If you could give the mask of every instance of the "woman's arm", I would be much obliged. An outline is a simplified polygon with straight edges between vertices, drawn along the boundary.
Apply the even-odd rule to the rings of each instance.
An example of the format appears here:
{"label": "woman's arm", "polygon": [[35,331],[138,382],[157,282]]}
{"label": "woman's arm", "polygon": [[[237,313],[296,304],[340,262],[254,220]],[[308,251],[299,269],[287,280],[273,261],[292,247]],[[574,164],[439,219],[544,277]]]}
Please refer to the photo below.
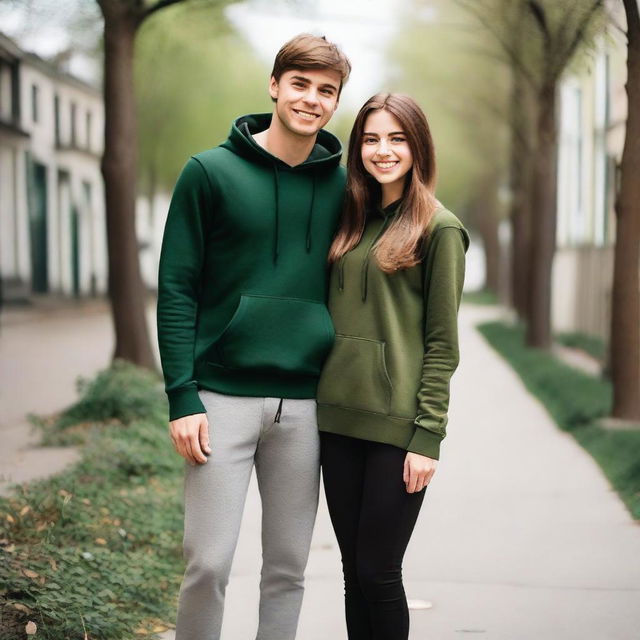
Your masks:
{"label": "woman's arm", "polygon": [[468,246],[468,235],[464,227],[448,226],[435,231],[424,261],[424,285],[425,327],[422,375],[418,395],[418,412],[415,422],[415,433],[406,450],[437,460],[439,456],[440,444],[446,433],[450,380],[459,363],[457,316],[463,288],[465,267],[465,253]]}

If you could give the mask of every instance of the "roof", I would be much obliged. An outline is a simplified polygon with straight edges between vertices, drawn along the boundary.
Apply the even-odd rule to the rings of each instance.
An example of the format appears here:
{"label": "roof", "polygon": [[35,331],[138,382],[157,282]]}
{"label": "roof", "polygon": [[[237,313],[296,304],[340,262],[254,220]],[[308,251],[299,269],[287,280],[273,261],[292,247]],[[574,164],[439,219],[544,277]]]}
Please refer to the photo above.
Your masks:
{"label": "roof", "polygon": [[49,77],[91,93],[96,96],[102,96],[102,92],[98,87],[62,70],[52,63],[42,58],[36,54],[20,48],[18,44],[4,33],[0,32],[0,59],[10,63],[22,61],[36,68]]}

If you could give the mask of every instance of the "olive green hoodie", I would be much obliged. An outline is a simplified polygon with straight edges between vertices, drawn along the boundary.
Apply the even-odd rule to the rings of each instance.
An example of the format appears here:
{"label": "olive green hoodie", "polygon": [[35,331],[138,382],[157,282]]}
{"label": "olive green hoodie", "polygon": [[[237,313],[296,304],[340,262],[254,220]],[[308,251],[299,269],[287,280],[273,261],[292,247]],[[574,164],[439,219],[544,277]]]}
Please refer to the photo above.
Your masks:
{"label": "olive green hoodie", "polygon": [[435,212],[424,248],[424,258],[418,265],[388,274],[379,269],[371,248],[388,226],[396,212],[398,203],[369,214],[361,242],[332,268],[329,301],[329,308],[336,332],[336,341],[322,372],[318,388],[318,421],[320,430],[390,444],[437,459],[446,430],[450,379],[458,364],[457,316],[464,278],[465,255],[469,242],[468,234],[455,215],[441,207]]}
{"label": "olive green hoodie", "polygon": [[342,146],[333,135],[321,129],[308,160],[292,168],[260,147],[250,135],[268,128],[272,114],[247,115],[235,121],[227,142],[190,158],[175,187],[165,229],[160,262],[157,316],[160,352],[172,419],[205,411],[197,392],[201,388],[231,395],[314,398],[321,367],[333,343],[334,332],[326,306],[328,279],[326,258],[343,200],[345,171],[339,164]]}

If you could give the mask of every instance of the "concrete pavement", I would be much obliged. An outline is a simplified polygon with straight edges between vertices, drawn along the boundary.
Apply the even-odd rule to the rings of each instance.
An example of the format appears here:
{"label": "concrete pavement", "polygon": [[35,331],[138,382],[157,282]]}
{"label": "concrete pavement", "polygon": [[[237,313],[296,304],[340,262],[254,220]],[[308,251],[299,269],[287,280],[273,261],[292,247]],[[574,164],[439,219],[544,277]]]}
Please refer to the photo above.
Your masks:
{"label": "concrete pavement", "polygon": [[[463,306],[460,317],[462,362],[453,380],[450,425],[438,471],[431,485],[405,561],[405,582],[409,598],[431,601],[433,608],[412,612],[412,640],[450,640],[473,636],[493,640],[638,640],[640,636],[640,530],[593,461],[568,434],[559,431],[543,408],[524,388],[515,373],[493,351],[473,328],[477,322],[497,313],[490,308]],[[325,505],[321,502],[307,574],[307,589],[301,617],[299,640],[332,640],[346,637],[342,613],[342,589],[337,549]],[[256,486],[252,481],[228,592],[223,638],[227,640],[249,640],[255,636],[260,556],[260,506]],[[63,343],[83,345],[86,366],[100,368],[109,360],[109,320],[66,319],[66,328],[45,324],[21,328],[24,345],[38,339],[41,357],[28,360],[33,364],[47,367],[49,374],[25,387],[38,392],[46,381],[61,378],[70,352]],[[20,387],[4,387],[12,376],[0,375],[2,396],[13,399]],[[4,364],[10,327],[5,326],[0,335],[0,359]],[[93,371],[76,368],[75,373],[89,374]],[[25,369],[24,380],[33,380]]]}

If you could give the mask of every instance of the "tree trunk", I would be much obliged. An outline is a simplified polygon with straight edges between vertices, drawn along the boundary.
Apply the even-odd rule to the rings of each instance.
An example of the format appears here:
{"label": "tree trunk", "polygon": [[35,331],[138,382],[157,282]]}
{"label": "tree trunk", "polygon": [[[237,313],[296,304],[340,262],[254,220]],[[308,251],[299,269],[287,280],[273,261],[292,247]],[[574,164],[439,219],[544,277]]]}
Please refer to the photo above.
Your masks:
{"label": "tree trunk", "polygon": [[640,110],[640,21],[637,0],[624,0],[628,29],[627,83],[628,111],[624,146],[621,164],[620,190],[616,202],[616,238],[612,295],[610,347],[611,367],[614,395],[612,416],[635,421],[640,420],[640,222]]}
{"label": "tree trunk", "polygon": [[479,183],[476,192],[478,196],[474,208],[474,220],[482,239],[484,251],[485,265],[485,288],[497,295],[500,293],[500,246],[498,232],[499,223],[497,198],[498,176],[491,172]]}
{"label": "tree trunk", "polygon": [[[511,269],[510,288],[511,302],[521,320],[526,320],[528,316],[527,306],[528,298],[531,233],[530,226],[531,170],[531,115],[530,94],[522,70],[512,62],[511,67],[511,91],[509,108],[510,146],[509,180],[511,195],[509,217],[511,225],[511,242],[510,263]],[[521,59],[523,46],[527,42],[524,36],[525,29],[526,7],[521,2],[516,9],[518,18],[515,22],[512,32],[512,44]]]}
{"label": "tree trunk", "polygon": [[556,235],[557,145],[556,105],[556,81],[544,83],[539,93],[539,108],[536,125],[536,149],[534,153],[531,191],[532,195],[529,299],[527,305],[527,328],[526,341],[529,346],[547,349],[551,346],[551,287],[552,265],[555,249]]}
{"label": "tree trunk", "polygon": [[[510,187],[511,193],[510,218],[512,235],[511,242],[511,301],[521,320],[525,320],[528,316],[527,302],[529,298],[528,294],[531,235],[530,207],[531,187],[531,149],[528,141],[529,129],[526,120],[529,116],[526,107],[525,87],[522,78],[514,78],[514,87],[512,92],[510,109],[511,131],[510,170]],[[513,75],[519,75],[515,69]]]}
{"label": "tree trunk", "polygon": [[119,2],[111,3],[101,2],[105,21],[104,34],[104,49],[105,150],[101,164],[105,187],[109,276],[109,291],[116,342],[113,358],[122,358],[144,367],[155,369],[156,365],[151,347],[145,313],[146,294],[141,278],[138,244],[135,225],[137,138],[135,115],[133,74],[133,57],[135,36],[139,23],[139,16]]}

